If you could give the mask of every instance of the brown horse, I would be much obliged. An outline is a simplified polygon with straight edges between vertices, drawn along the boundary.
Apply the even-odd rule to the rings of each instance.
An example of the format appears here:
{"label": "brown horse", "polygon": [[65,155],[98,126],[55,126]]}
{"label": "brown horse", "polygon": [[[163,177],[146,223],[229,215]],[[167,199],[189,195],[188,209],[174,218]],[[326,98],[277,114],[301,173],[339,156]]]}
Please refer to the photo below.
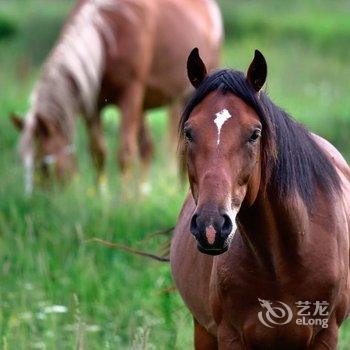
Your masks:
{"label": "brown horse", "polygon": [[124,174],[130,169],[138,151],[146,169],[149,165],[152,154],[152,143],[149,131],[145,123],[144,112],[149,109],[164,105],[171,106],[170,128],[177,130],[173,125],[178,123],[177,119],[179,107],[190,91],[190,87],[183,69],[188,53],[194,45],[199,44],[211,67],[217,66],[222,37],[222,25],[220,12],[215,0],[81,0],[73,10],[66,23],[55,47],[44,65],[40,78],[33,91],[30,109],[24,121],[12,115],[13,122],[22,132],[20,151],[26,170],[26,182],[27,192],[32,190],[32,171],[38,168],[48,175],[48,168],[53,168],[52,172],[60,178],[68,176],[75,168],[75,159],[73,141],[75,118],[77,114],[82,114],[86,123],[89,138],[92,158],[99,177],[103,174],[105,159],[105,143],[102,130],[100,111],[106,104],[116,104],[121,110],[119,165]]}
{"label": "brown horse", "polygon": [[217,71],[207,76],[206,69],[196,50],[188,58],[189,77],[197,89],[186,108],[180,125],[187,143],[188,171],[191,189],[182,209],[171,246],[172,271],[178,289],[195,319],[195,349],[336,349],[339,327],[350,311],[349,245],[350,221],[350,169],[340,153],[327,141],[309,132],[273,103],[261,89],[266,79],[267,67],[264,57],[258,50],[246,74],[228,69]]}

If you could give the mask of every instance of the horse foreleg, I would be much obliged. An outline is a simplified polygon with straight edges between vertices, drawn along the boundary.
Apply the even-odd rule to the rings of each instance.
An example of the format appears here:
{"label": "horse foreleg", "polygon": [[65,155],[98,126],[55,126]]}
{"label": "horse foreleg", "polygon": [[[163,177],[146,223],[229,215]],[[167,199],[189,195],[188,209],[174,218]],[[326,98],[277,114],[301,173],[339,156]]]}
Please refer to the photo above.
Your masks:
{"label": "horse foreleg", "polygon": [[140,83],[133,83],[125,89],[121,101],[119,105],[121,110],[120,142],[120,146],[118,154],[118,160],[119,166],[125,180],[130,180],[133,166],[136,160],[138,140],[138,137],[142,119],[143,111],[144,86]]}
{"label": "horse foreleg", "polygon": [[178,170],[182,181],[184,182],[186,175],[186,164],[185,153],[182,147],[178,148],[179,142],[178,135],[179,137],[179,124],[184,103],[180,100],[175,102],[170,108],[169,115],[168,140],[168,147],[169,151],[172,157],[176,157],[177,155],[178,161]]}
{"label": "horse foreleg", "polygon": [[337,349],[338,339],[338,333],[339,329],[337,324],[335,320],[329,320],[328,327],[329,328],[325,328],[318,333],[310,349],[315,350],[335,350]]}
{"label": "horse foreleg", "polygon": [[106,151],[106,147],[101,118],[99,115],[97,117],[90,119],[86,119],[86,124],[92,161],[97,173],[97,181],[99,186],[102,191],[104,191],[106,184],[105,165]]}
{"label": "horse foreleg", "polygon": [[217,330],[218,342],[218,349],[223,350],[240,350],[247,349],[247,347],[243,344],[240,336],[239,333],[230,327],[227,321],[222,320]]}
{"label": "horse foreleg", "polygon": [[141,120],[138,138],[138,145],[139,153],[141,160],[141,191],[146,194],[149,190],[148,180],[152,160],[153,156],[153,144],[149,127],[147,124],[146,115],[143,115]]}
{"label": "horse foreleg", "polygon": [[194,319],[194,340],[195,350],[216,350],[218,349],[218,345],[217,340],[214,336],[207,332],[204,327],[201,326],[195,318]]}
{"label": "horse foreleg", "polygon": [[168,135],[168,137],[169,149],[173,151],[175,155],[176,148],[177,150],[178,136],[178,130],[183,106],[183,102],[177,101],[170,106],[169,111]]}

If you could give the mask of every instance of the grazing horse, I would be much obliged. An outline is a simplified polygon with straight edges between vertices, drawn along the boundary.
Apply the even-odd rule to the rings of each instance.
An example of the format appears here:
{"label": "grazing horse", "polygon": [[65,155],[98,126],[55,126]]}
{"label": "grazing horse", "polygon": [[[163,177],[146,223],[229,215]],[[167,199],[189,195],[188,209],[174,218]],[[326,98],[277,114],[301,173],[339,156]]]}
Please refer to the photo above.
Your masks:
{"label": "grazing horse", "polygon": [[194,317],[195,329],[195,348],[200,350],[225,349],[336,349],[339,327],[350,311],[349,245],[350,215],[350,169],[340,153],[324,139],[308,131],[272,102],[262,90],[267,74],[267,66],[263,55],[257,50],[246,75],[241,72],[228,69],[215,71],[209,75],[197,51],[193,50],[188,60],[188,76],[197,89],[185,108],[180,127],[186,141],[188,168],[191,191],[182,208],[173,238],[170,257],[173,275],[177,288]]}
{"label": "grazing horse", "polygon": [[189,52],[196,43],[200,46],[209,62],[210,67],[215,67],[218,63],[223,32],[220,12],[215,0],[80,0],[73,10],[64,27],[57,43],[44,65],[41,75],[32,94],[30,109],[24,120],[12,115],[13,122],[22,132],[20,151],[26,170],[26,188],[29,193],[32,188],[32,178],[34,169],[40,169],[46,174],[52,172],[59,178],[65,177],[75,170],[75,158],[73,142],[75,120],[76,114],[81,114],[86,124],[93,162],[97,170],[98,177],[102,176],[105,163],[105,147],[100,114],[102,108],[108,104],[114,104],[120,107],[121,115],[119,165],[124,174],[129,172],[138,150],[145,169],[149,166],[153,148],[149,131],[145,123],[144,112],[149,109],[165,105],[171,106],[170,127],[176,130],[178,111],[191,89],[183,69]]}

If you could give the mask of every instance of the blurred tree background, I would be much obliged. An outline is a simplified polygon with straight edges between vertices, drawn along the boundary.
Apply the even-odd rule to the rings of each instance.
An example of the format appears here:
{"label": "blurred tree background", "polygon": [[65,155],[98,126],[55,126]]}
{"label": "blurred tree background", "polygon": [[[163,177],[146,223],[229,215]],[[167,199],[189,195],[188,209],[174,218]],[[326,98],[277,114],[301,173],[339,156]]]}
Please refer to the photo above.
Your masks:
{"label": "blurred tree background", "polygon": [[[108,170],[110,195],[102,198],[94,190],[92,169],[87,151],[84,129],[79,123],[77,135],[80,177],[63,190],[58,188],[49,193],[38,189],[30,200],[23,194],[22,171],[17,155],[18,135],[7,118],[10,110],[24,115],[28,106],[28,97],[41,65],[57,38],[63,23],[73,4],[72,0],[0,0],[0,232],[0,349],[188,349],[192,347],[192,319],[178,296],[171,288],[172,282],[168,265],[148,261],[91,243],[90,238],[97,237],[155,251],[167,240],[163,238],[145,239],[146,233],[174,225],[186,191],[182,189],[164,151],[166,143],[166,121],[164,108],[154,111],[148,116],[156,143],[156,161],[152,169],[152,192],[137,203],[124,200],[120,195],[120,182],[114,154],[117,144],[118,113],[112,108],[107,108],[104,114],[104,126],[109,147]],[[277,1],[221,0],[226,32],[226,40],[223,52],[223,65],[246,70],[256,48],[260,49],[267,58],[269,69],[267,91],[271,98],[298,120],[333,143],[350,159],[350,100],[348,96],[350,89],[350,2],[346,0]],[[350,322],[342,327],[340,349],[350,349]]]}

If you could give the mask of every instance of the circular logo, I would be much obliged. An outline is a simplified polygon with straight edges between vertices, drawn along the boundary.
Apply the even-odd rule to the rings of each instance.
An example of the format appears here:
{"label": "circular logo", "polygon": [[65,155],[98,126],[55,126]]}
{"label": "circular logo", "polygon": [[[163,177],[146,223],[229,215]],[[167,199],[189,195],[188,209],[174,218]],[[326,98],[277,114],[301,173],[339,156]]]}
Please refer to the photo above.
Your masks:
{"label": "circular logo", "polygon": [[286,304],[280,301],[274,301],[274,302],[262,299],[258,299],[260,304],[264,310],[258,313],[258,317],[261,323],[267,327],[272,328],[276,325],[284,325],[288,323],[292,320],[293,314],[291,308]]}

